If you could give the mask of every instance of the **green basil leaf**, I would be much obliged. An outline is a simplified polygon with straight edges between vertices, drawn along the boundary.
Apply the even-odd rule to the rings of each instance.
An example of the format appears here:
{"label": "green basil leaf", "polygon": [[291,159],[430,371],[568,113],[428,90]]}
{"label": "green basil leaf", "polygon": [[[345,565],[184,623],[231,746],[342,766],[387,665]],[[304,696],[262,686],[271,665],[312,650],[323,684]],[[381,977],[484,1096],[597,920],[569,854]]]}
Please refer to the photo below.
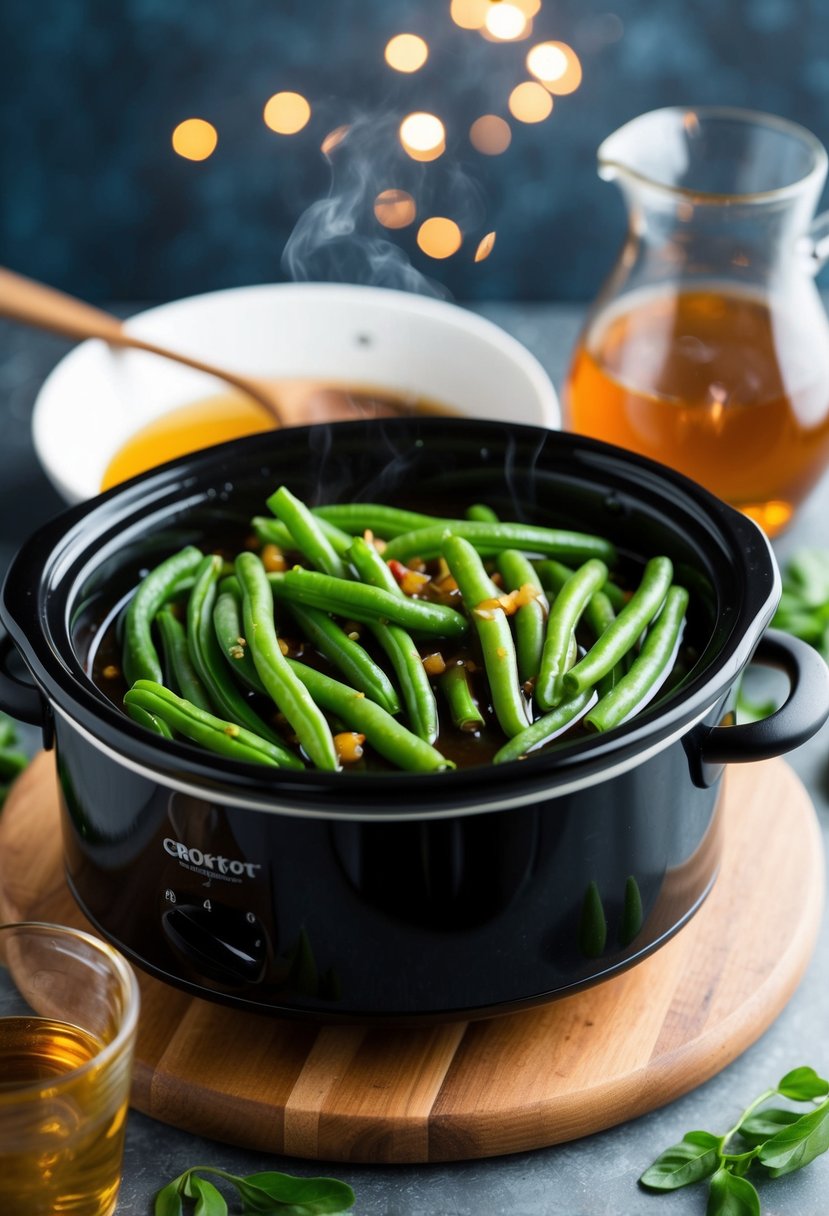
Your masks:
{"label": "green basil leaf", "polygon": [[639,1183],[646,1188],[658,1190],[674,1190],[698,1181],[714,1173],[719,1163],[721,1139],[706,1131],[693,1131],[686,1134],[681,1142],[666,1149],[640,1177]]}
{"label": "green basil leaf", "polygon": [[766,1108],[748,1117],[740,1126],[738,1130],[740,1136],[749,1143],[752,1148],[758,1146],[774,1136],[784,1127],[796,1122],[801,1116],[800,1112],[782,1108]]}
{"label": "green basil leaf", "polygon": [[219,1191],[211,1182],[192,1174],[191,1179],[192,1194],[197,1198],[193,1216],[228,1216],[228,1209],[226,1201]]}
{"label": "green basil leaf", "polygon": [[782,1078],[777,1087],[779,1093],[783,1096],[796,1101],[806,1101],[829,1094],[829,1082],[818,1076],[814,1069],[804,1066],[791,1071]]}
{"label": "green basil leaf", "polygon": [[758,1194],[753,1185],[745,1178],[733,1175],[726,1168],[720,1168],[712,1177],[709,1186],[709,1195],[706,1210],[706,1216],[760,1216],[760,1203]]}
{"label": "green basil leaf", "polygon": [[179,1185],[182,1179],[175,1179],[164,1187],[156,1194],[154,1208],[154,1216],[182,1216],[183,1210]]}
{"label": "green basil leaf", "polygon": [[771,1177],[779,1177],[804,1167],[817,1157],[829,1149],[829,1100],[821,1106],[782,1129],[763,1145],[758,1155],[760,1162],[768,1167]]}
{"label": "green basil leaf", "polygon": [[342,1181],[329,1178],[303,1178],[270,1171],[248,1176],[235,1182],[243,1199],[245,1213],[270,1214],[282,1216],[317,1216],[343,1212],[351,1208],[355,1201],[354,1191]]}

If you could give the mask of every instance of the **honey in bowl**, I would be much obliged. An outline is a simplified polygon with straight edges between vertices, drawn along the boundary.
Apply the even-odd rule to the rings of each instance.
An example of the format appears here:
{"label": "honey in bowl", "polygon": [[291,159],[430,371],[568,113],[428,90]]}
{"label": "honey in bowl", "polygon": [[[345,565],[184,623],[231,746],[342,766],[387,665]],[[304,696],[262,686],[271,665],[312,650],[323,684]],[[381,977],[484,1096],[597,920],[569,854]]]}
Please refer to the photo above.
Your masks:
{"label": "honey in bowl", "polygon": [[806,340],[802,319],[757,296],[714,286],[694,290],[632,293],[620,299],[615,308],[600,313],[576,348],[564,393],[564,410],[570,429],[631,449],[678,469],[752,517],[771,537],[782,531],[829,461],[829,353]]}
{"label": "honey in bowl", "polygon": [[[111,459],[103,475],[101,489],[105,490],[164,462],[219,443],[271,429],[274,420],[257,402],[238,394],[228,393],[204,399],[164,413],[131,436]],[[279,399],[298,407],[303,421],[313,423],[414,413],[449,414],[454,412],[446,406],[413,394],[404,394],[389,390],[305,381],[280,380],[274,384]]]}

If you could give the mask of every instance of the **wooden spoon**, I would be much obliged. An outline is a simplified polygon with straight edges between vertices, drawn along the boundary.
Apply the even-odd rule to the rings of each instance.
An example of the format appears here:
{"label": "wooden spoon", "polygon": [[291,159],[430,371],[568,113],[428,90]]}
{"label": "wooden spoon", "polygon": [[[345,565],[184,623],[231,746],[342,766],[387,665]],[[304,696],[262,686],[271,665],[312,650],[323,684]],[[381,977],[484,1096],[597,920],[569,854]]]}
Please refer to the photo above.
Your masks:
{"label": "wooden spoon", "polygon": [[[78,340],[97,338],[115,346],[145,351],[177,362],[220,379],[258,403],[279,426],[296,425],[310,420],[309,414],[316,414],[319,420],[367,413],[359,400],[346,391],[328,389],[308,381],[268,380],[239,374],[137,337],[128,332],[119,318],[57,290],[0,267],[0,316]],[[407,404],[384,399],[382,412],[408,411]]]}

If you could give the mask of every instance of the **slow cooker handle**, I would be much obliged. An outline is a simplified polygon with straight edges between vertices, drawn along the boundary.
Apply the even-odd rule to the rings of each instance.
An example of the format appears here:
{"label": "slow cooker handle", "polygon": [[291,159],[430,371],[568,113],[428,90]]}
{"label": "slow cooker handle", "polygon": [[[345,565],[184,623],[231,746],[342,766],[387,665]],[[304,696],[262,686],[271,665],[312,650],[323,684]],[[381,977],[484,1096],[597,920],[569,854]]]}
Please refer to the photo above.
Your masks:
{"label": "slow cooker handle", "polygon": [[9,668],[9,660],[18,653],[10,635],[4,630],[0,629],[0,709],[20,721],[42,727],[45,735],[49,713],[46,701],[38,687],[29,680],[19,679]]}
{"label": "slow cooker handle", "polygon": [[789,679],[789,694],[783,705],[767,718],[755,722],[732,726],[712,728],[700,743],[700,759],[707,765],[760,760],[778,756],[795,749],[812,737],[829,717],[829,668],[819,653],[810,645],[788,634],[775,630],[768,630],[758,644],[752,662],[782,670]]}

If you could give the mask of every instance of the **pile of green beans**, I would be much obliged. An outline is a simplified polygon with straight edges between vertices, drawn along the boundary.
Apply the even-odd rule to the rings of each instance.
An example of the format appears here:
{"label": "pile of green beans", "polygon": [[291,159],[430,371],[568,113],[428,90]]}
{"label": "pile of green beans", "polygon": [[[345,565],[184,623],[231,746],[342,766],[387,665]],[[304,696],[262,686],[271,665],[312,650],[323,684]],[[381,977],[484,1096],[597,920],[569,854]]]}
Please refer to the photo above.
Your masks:
{"label": "pile of green beans", "polygon": [[[356,765],[430,773],[466,764],[519,760],[566,734],[608,731],[641,710],[675,672],[689,599],[666,556],[654,555],[626,588],[618,577],[619,557],[609,539],[569,530],[502,521],[487,504],[471,504],[464,518],[437,517],[380,504],[354,503],[310,508],[283,485],[266,502],[272,514],[251,520],[261,552],[206,553],[191,544],[147,572],[128,603],[123,620],[121,673],[127,685],[123,706],[133,721],[162,738],[185,739],[227,759],[291,770],[310,767],[329,772]],[[281,568],[267,569],[267,547]]]}

